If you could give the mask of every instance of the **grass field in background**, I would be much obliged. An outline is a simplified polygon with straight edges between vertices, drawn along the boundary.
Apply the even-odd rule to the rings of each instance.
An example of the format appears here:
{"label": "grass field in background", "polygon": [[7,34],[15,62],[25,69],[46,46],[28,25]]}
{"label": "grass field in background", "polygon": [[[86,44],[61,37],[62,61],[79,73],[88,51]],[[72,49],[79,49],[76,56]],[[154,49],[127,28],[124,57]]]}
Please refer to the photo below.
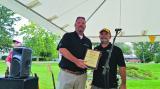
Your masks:
{"label": "grass field in background", "polygon": [[46,63],[45,64],[41,63],[33,63],[32,66],[32,73],[37,73],[37,74],[39,77],[39,81],[40,89],[53,89],[53,85],[52,78],[51,74],[48,68],[48,65],[52,65],[51,66],[54,76],[56,82],[58,78],[59,69],[58,64],[59,63],[54,63],[50,64]]}
{"label": "grass field in background", "polygon": [[[34,75],[35,72],[38,76],[39,78],[39,83],[40,89],[53,89],[52,77],[50,72],[48,68],[48,65],[51,64],[51,67],[54,74],[55,80],[56,82],[57,80],[57,79],[59,71],[58,63],[51,63],[53,64],[49,63],[32,63],[32,66],[31,71],[32,69],[31,73],[32,71],[31,75]],[[0,61],[0,76],[4,76],[4,75],[6,68],[6,64],[2,61]]]}
{"label": "grass field in background", "polygon": [[152,64],[148,63],[150,64],[146,64],[136,63],[138,64],[133,63],[130,63],[126,65],[129,66],[135,66],[139,68],[150,72],[159,79],[147,80],[148,79],[144,80],[133,80],[135,79],[129,80],[131,79],[127,80],[127,89],[160,89],[160,64]]}
{"label": "grass field in background", "polygon": [[[160,75],[159,77],[160,73],[160,64],[136,64],[130,63],[126,65],[129,66],[134,66],[139,68],[140,69],[141,69],[152,72],[152,74],[158,78],[157,80],[155,79],[151,80],[147,80],[146,78],[146,80],[134,79],[128,79],[127,82],[127,89],[160,89]],[[48,69],[48,63],[32,63],[32,74],[37,73],[37,74],[39,77],[39,81],[40,89],[53,89],[52,79],[51,74]],[[52,63],[51,65],[54,75],[56,81],[57,81],[59,70],[59,68],[57,63]],[[0,62],[0,75],[4,75],[4,74],[6,67],[5,63],[1,61]]]}
{"label": "grass field in background", "polygon": [[140,63],[128,63],[127,66],[134,66],[138,68],[146,71],[151,73],[156,77],[159,79],[160,79],[160,64],[156,64],[148,63],[144,64]]}

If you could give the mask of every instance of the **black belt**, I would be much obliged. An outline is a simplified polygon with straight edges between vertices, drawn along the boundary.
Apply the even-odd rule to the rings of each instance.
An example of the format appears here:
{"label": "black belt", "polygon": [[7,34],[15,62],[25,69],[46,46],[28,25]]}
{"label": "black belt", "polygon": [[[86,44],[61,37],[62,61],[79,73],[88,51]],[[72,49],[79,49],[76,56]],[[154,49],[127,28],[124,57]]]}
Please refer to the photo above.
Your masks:
{"label": "black belt", "polygon": [[63,71],[76,75],[81,75],[85,73],[87,72],[85,71],[77,71],[75,72],[67,69],[61,68]]}

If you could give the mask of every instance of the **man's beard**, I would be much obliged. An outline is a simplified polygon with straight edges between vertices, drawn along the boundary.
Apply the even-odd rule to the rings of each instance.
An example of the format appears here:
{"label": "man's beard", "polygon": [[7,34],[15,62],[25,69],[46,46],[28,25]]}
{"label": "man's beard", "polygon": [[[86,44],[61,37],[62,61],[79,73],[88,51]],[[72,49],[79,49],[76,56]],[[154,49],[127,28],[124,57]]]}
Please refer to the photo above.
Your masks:
{"label": "man's beard", "polygon": [[81,32],[84,31],[85,28],[81,26],[77,29]]}
{"label": "man's beard", "polygon": [[84,28],[82,26],[80,29],[79,27],[77,31],[82,34],[83,32],[84,34]]}
{"label": "man's beard", "polygon": [[83,30],[78,30],[79,33],[83,33],[85,31]]}
{"label": "man's beard", "polygon": [[106,39],[101,39],[101,44],[108,44],[110,42]]}

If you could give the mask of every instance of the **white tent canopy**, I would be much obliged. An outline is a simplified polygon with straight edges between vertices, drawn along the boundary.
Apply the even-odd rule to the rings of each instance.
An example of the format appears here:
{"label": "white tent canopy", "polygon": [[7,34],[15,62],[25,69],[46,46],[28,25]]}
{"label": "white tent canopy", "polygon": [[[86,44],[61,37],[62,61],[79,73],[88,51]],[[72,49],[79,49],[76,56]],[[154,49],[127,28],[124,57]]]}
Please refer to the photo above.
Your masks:
{"label": "white tent canopy", "polygon": [[77,16],[83,16],[87,18],[89,17],[102,2],[105,1],[105,2],[102,6],[91,18],[87,23],[87,27],[85,33],[92,41],[93,42],[98,42],[99,40],[98,36],[99,34],[99,30],[100,30],[105,27],[111,29],[112,34],[114,37],[115,33],[114,29],[117,28],[121,28],[123,29],[116,41],[119,42],[134,42],[145,41],[149,41],[149,35],[155,35],[156,37],[155,41],[160,41],[160,10],[158,10],[160,7],[159,2],[160,4],[160,0],[1,0],[0,3],[1,4],[21,15],[30,20],[35,22],[41,26],[45,27],[48,30],[56,33],[62,35],[66,32],[74,31],[74,22]]}

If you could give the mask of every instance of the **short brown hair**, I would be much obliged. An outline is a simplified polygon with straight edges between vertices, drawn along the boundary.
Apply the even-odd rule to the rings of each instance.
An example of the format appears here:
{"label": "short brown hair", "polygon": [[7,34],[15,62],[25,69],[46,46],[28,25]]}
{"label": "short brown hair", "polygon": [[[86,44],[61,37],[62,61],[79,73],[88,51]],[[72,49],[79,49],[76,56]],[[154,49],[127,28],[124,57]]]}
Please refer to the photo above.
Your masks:
{"label": "short brown hair", "polygon": [[85,21],[85,17],[80,16],[76,18],[76,22],[78,19],[84,19]]}

